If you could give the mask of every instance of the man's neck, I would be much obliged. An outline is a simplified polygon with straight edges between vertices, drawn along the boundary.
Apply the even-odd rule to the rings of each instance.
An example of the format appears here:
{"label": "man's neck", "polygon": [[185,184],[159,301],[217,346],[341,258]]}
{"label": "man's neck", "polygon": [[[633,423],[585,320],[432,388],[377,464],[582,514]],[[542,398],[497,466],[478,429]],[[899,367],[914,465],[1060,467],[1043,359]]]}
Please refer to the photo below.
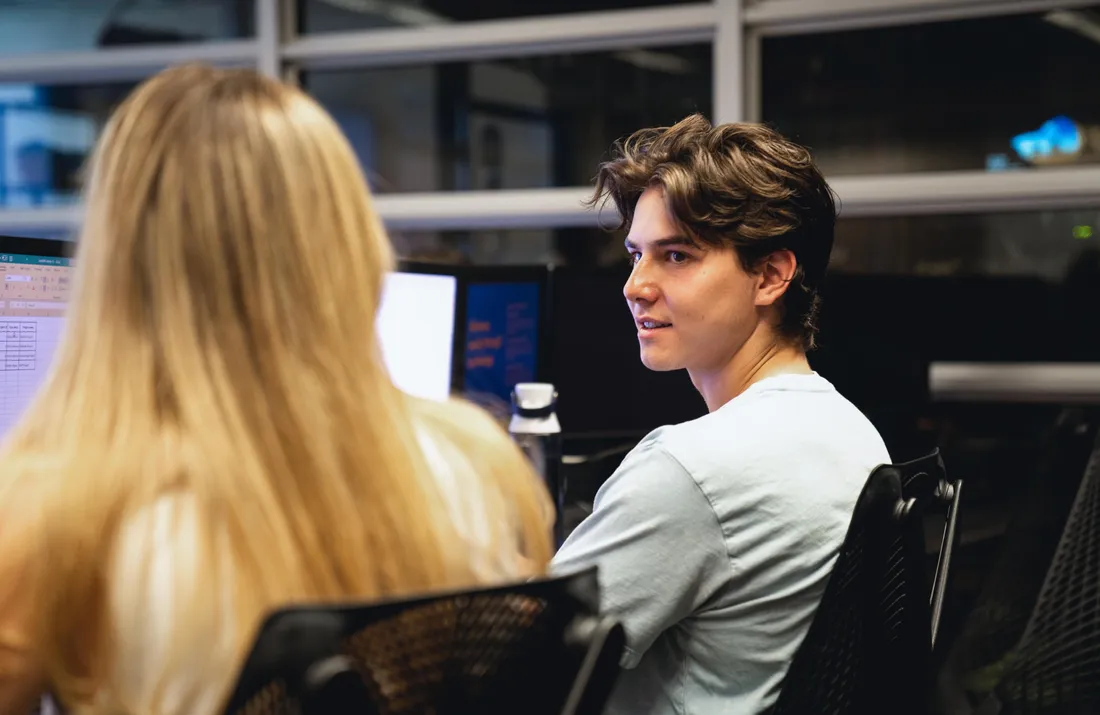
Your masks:
{"label": "man's neck", "polygon": [[713,412],[742,393],[752,385],[768,377],[784,374],[813,374],[804,350],[779,339],[772,330],[762,327],[753,334],[727,364],[712,371],[689,371],[692,382],[704,399],[709,412]]}

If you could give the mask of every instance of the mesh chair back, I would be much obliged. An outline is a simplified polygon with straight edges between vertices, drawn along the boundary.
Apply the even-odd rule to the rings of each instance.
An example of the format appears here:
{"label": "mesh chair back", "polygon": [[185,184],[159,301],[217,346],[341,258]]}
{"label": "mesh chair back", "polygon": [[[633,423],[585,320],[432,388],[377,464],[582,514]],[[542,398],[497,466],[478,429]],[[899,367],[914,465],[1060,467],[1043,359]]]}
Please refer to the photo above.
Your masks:
{"label": "mesh chair back", "polygon": [[1100,442],[1097,438],[1063,532],[1030,619],[1018,646],[1008,657],[1006,673],[983,710],[1014,714],[1036,713],[1073,715],[1100,712]]}
{"label": "mesh chair back", "polygon": [[[622,647],[621,629],[596,617],[598,602],[594,571],[494,589],[456,593],[370,605],[286,609],[272,615],[262,628],[226,711],[232,715],[286,715],[296,713],[407,715],[418,714],[561,713],[569,702],[579,713],[593,706],[590,694],[572,692],[579,672],[600,681],[613,680]],[[607,641],[594,674],[590,652],[594,639]],[[612,684],[597,681],[596,707],[602,707]]]}
{"label": "mesh chair back", "polygon": [[772,715],[847,715],[860,714],[925,715],[927,704],[931,651],[931,628],[930,591],[924,561],[923,513],[937,499],[935,491],[944,471],[938,452],[923,459],[904,464],[879,466],[870,476],[857,503],[850,526],[813,623],[787,673]]}
{"label": "mesh chair back", "polygon": [[1093,448],[1100,416],[1097,411],[1074,407],[1065,409],[1043,437],[1039,464],[1027,487],[1021,491],[1013,506],[1002,544],[983,582],[975,603],[940,670],[938,710],[945,713],[968,714],[991,693],[1005,673],[1006,664],[1024,633],[1058,546]]}

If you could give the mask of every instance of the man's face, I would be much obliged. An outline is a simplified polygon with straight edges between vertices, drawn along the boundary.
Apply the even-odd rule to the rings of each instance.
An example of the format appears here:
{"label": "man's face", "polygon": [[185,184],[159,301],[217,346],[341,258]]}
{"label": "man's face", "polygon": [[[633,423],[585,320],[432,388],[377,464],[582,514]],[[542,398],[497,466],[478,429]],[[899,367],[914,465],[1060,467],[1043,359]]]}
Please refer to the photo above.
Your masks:
{"label": "man's face", "polygon": [[756,327],[758,320],[756,303],[759,279],[743,269],[733,247],[702,246],[685,235],[666,208],[663,189],[656,187],[646,190],[638,201],[626,245],[634,267],[624,289],[624,295],[636,323],[642,363],[651,370],[666,371],[684,368],[701,374],[723,369],[740,349]]}

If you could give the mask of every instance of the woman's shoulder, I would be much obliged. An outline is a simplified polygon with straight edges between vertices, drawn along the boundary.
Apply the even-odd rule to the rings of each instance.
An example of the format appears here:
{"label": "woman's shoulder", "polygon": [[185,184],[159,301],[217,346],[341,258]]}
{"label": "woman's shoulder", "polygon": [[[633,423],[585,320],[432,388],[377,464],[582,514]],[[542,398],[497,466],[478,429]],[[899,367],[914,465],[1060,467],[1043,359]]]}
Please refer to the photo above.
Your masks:
{"label": "woman's shoulder", "polygon": [[417,436],[431,474],[455,526],[470,545],[472,552],[484,557],[478,569],[488,580],[528,575],[529,563],[541,564],[548,559],[548,535],[553,512],[548,496],[526,459],[497,419],[477,405],[458,399],[445,402],[417,401],[413,411]]}
{"label": "woman's shoulder", "polygon": [[507,439],[505,426],[501,419],[482,407],[462,398],[454,397],[447,400],[430,400],[410,397],[414,418],[419,426],[442,427],[471,438],[494,442],[501,439]]}

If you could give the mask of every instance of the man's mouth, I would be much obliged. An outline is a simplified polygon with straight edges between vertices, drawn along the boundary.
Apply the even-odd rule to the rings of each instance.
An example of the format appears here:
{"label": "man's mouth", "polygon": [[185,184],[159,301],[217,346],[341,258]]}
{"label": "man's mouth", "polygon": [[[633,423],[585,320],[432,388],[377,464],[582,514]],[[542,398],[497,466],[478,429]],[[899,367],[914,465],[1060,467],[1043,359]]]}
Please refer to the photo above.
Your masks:
{"label": "man's mouth", "polygon": [[671,327],[671,323],[670,323],[646,319],[636,321],[639,327],[648,330],[652,330],[662,328]]}

